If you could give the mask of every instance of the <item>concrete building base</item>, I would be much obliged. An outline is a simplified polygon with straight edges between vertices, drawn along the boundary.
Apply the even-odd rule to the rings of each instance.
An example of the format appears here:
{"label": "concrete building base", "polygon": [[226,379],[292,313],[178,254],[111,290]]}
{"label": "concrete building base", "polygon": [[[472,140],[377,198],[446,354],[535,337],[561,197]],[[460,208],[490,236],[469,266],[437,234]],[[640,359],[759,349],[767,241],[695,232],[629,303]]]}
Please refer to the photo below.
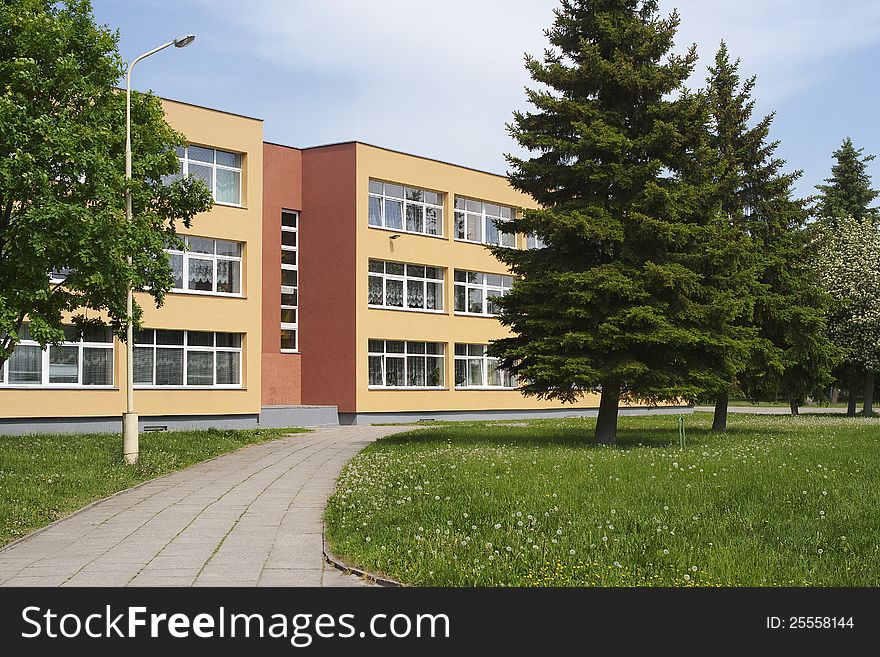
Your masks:
{"label": "concrete building base", "polygon": [[259,418],[259,426],[273,428],[296,427],[339,426],[339,416],[336,406],[263,406]]}
{"label": "concrete building base", "polygon": [[[392,412],[368,413],[339,413],[339,425],[358,425],[381,424],[408,423],[438,421],[523,420],[580,417],[595,417],[598,413],[598,408],[571,408],[532,410],[514,409],[506,410],[460,411]],[[688,414],[693,413],[693,406],[660,406],[651,408],[645,407],[620,408],[620,415]]]}

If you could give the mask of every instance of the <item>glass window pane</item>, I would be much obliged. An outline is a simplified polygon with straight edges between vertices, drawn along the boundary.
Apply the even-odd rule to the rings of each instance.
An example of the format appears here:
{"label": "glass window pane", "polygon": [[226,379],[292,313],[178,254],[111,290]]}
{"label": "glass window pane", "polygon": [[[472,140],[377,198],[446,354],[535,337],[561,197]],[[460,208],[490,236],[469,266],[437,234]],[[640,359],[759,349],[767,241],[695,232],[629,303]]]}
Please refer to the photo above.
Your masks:
{"label": "glass window pane", "polygon": [[406,347],[407,353],[412,354],[425,354],[426,344],[422,342],[413,342],[411,341],[406,343]]}
{"label": "glass window pane", "polygon": [[215,243],[213,239],[190,236],[185,238],[187,246],[187,250],[192,253],[214,254]]}
{"label": "glass window pane", "polygon": [[296,316],[297,310],[295,309],[289,309],[281,308],[281,324],[296,324],[297,320]]}
{"label": "glass window pane", "polygon": [[134,383],[152,385],[153,383],[153,364],[154,348],[134,347]]}
{"label": "glass window pane", "polygon": [[179,254],[170,254],[170,260],[173,282],[173,289],[184,289],[183,266],[183,255]]}
{"label": "glass window pane", "polygon": [[478,288],[468,288],[468,312],[481,314],[484,312],[483,301],[483,290]]}
{"label": "glass window pane", "polygon": [[57,347],[53,346],[49,348],[49,384],[77,383],[79,377],[78,373],[79,363],[79,347],[71,346],[63,346]]}
{"label": "glass window pane", "polygon": [[467,385],[467,359],[455,359],[455,386],[459,387]]}
{"label": "glass window pane", "polygon": [[501,209],[498,205],[486,203],[484,204],[485,214],[490,215],[496,217],[500,217],[501,213]]}
{"label": "glass window pane", "polygon": [[425,344],[426,353],[438,355],[436,354],[442,355],[444,351],[443,347],[443,343],[435,342],[429,342]]}
{"label": "glass window pane", "polygon": [[242,335],[238,333],[227,333],[219,332],[215,334],[216,338],[216,346],[226,348],[240,348],[242,344]]}
{"label": "glass window pane", "polygon": [[485,349],[483,345],[477,344],[468,344],[468,354],[472,356],[483,357]]}
{"label": "glass window pane", "polygon": [[456,343],[454,349],[455,355],[467,355],[467,345],[460,343]]}
{"label": "glass window pane", "polygon": [[441,205],[442,203],[441,195],[439,193],[428,191],[424,191],[424,201],[429,204],[436,205]]}
{"label": "glass window pane", "polygon": [[380,340],[368,340],[368,351],[374,353],[380,353],[384,352],[384,341]]}
{"label": "glass window pane", "polygon": [[220,259],[217,262],[217,291],[225,293],[238,294],[241,292],[241,261],[226,260]]}
{"label": "glass window pane", "polygon": [[158,330],[156,332],[156,343],[160,345],[184,345],[184,331]]}
{"label": "glass window pane", "polygon": [[293,247],[297,247],[297,233],[290,231],[282,231],[281,238],[281,242],[283,246]]}
{"label": "glass window pane", "polygon": [[424,192],[420,189],[407,187],[405,191],[405,198],[408,200],[419,201],[423,201]]}
{"label": "glass window pane", "polygon": [[113,349],[105,348],[95,348],[83,347],[83,376],[82,385],[96,385],[103,386],[112,385],[113,373]]}
{"label": "glass window pane", "polygon": [[216,201],[220,203],[226,203],[238,205],[241,199],[241,172],[225,169],[216,169]]}
{"label": "glass window pane", "polygon": [[486,237],[485,242],[488,244],[496,244],[496,245],[500,243],[499,232],[494,220],[488,216],[486,219]]}
{"label": "glass window pane", "polygon": [[427,207],[425,211],[425,225],[424,232],[431,235],[442,235],[442,210],[438,208]]}
{"label": "glass window pane", "polygon": [[502,380],[501,371],[498,366],[498,362],[495,358],[486,360],[487,374],[487,385],[499,387],[502,386]]}
{"label": "glass window pane", "polygon": [[380,386],[384,384],[382,365],[382,356],[368,356],[368,368],[369,372],[368,377],[368,385],[378,385]]}
{"label": "glass window pane", "polygon": [[385,227],[393,229],[402,229],[403,225],[402,218],[402,201],[386,199],[385,206]]}
{"label": "glass window pane", "polygon": [[283,329],[281,332],[281,349],[290,350],[297,350],[297,339],[296,330],[290,329]]}
{"label": "glass window pane", "polygon": [[467,199],[466,203],[466,207],[469,212],[478,213],[482,213],[482,203],[479,201]]}
{"label": "glass window pane", "polygon": [[241,354],[238,352],[216,352],[216,385],[236,385],[240,384],[240,358]]}
{"label": "glass window pane", "polygon": [[405,351],[405,343],[402,341],[395,341],[389,340],[385,342],[385,351],[388,353],[398,353],[403,354]]}
{"label": "glass window pane", "polygon": [[426,267],[419,265],[406,265],[406,275],[411,278],[416,278],[425,279]]}
{"label": "glass window pane", "polygon": [[368,221],[369,225],[374,226],[382,226],[381,208],[382,208],[381,198],[376,196],[369,196]]}
{"label": "glass window pane", "polygon": [[201,162],[214,163],[214,150],[212,149],[193,145],[189,145],[187,155],[189,160],[196,160]]}
{"label": "glass window pane", "polygon": [[83,330],[83,342],[102,343],[112,343],[112,335],[109,327],[91,325],[85,327]]}
{"label": "glass window pane", "polygon": [[444,383],[444,375],[443,358],[434,356],[428,356],[426,359],[426,385],[436,387],[441,387]]}
{"label": "glass window pane", "polygon": [[284,249],[281,253],[281,260],[282,264],[297,266],[297,252],[295,251]]}
{"label": "glass window pane", "polygon": [[483,386],[482,369],[482,359],[467,359],[468,366],[467,375],[467,385],[472,386]]}
{"label": "glass window pane", "polygon": [[425,307],[430,310],[442,310],[443,306],[442,295],[442,286],[440,283],[428,282],[426,285],[426,292]]}
{"label": "glass window pane", "polygon": [[465,239],[474,242],[482,242],[482,217],[479,215],[468,214],[466,217],[466,230]]}
{"label": "glass window pane", "polygon": [[214,365],[214,352],[192,351],[187,351],[187,385],[213,385]]}
{"label": "glass window pane", "polygon": [[421,356],[409,356],[407,359],[407,386],[414,387],[424,387],[426,384],[425,358]]}
{"label": "glass window pane", "polygon": [[242,244],[239,242],[220,240],[215,241],[216,254],[222,256],[241,257],[242,253]]}
{"label": "glass window pane", "polygon": [[29,346],[18,344],[7,362],[8,372],[8,382],[11,384],[38,384],[42,382],[42,354],[41,349],[37,346]]}
{"label": "glass window pane", "polygon": [[389,183],[385,183],[384,188],[384,192],[385,196],[401,199],[404,197],[403,192],[403,186]]}
{"label": "glass window pane", "polygon": [[157,348],[155,353],[156,363],[156,385],[183,385],[183,360],[184,350],[179,348],[174,349],[164,348]]}
{"label": "glass window pane", "polygon": [[466,304],[466,287],[462,285],[456,285],[454,292],[454,310],[457,312],[466,312],[467,309]]}
{"label": "glass window pane", "polygon": [[386,282],[386,292],[385,305],[396,307],[403,307],[403,281],[388,279]]}
{"label": "glass window pane", "polygon": [[369,276],[368,291],[368,303],[374,305],[383,305],[383,292],[382,277]]}
{"label": "glass window pane", "polygon": [[500,287],[502,283],[502,276],[497,274],[485,274],[485,281],[487,285],[492,286]]}
{"label": "glass window pane", "polygon": [[207,347],[214,347],[214,332],[209,332],[187,331],[187,342],[188,346]]}
{"label": "glass window pane", "polygon": [[404,358],[400,357],[385,357],[386,375],[386,381],[385,385],[394,387],[405,386],[405,381],[404,376],[405,362]]}
{"label": "glass window pane", "polygon": [[286,227],[297,228],[297,214],[293,212],[288,212],[282,211],[281,216],[281,226]]}
{"label": "glass window pane", "polygon": [[438,267],[425,267],[425,277],[429,279],[438,280],[442,281],[443,277],[443,269]]}
{"label": "glass window pane", "polygon": [[214,283],[213,260],[193,258],[189,258],[188,263],[188,289],[192,290],[209,291],[214,291]]}
{"label": "glass window pane", "polygon": [[150,329],[143,329],[135,333],[134,340],[134,344],[153,344],[155,340],[154,331]]}
{"label": "glass window pane", "polygon": [[384,262],[380,260],[376,260],[370,259],[368,266],[368,271],[375,273],[384,273]]}
{"label": "glass window pane", "polygon": [[514,233],[506,232],[501,232],[500,237],[501,245],[508,247],[515,248],[516,244],[516,238]]}
{"label": "glass window pane", "polygon": [[189,163],[188,172],[190,177],[203,180],[209,191],[213,194],[213,175],[214,169],[211,167]]}
{"label": "glass window pane", "polygon": [[467,272],[464,270],[454,270],[454,280],[458,282],[467,282]]}
{"label": "glass window pane", "polygon": [[511,208],[506,206],[502,206],[501,209],[501,217],[505,219],[511,219],[512,217],[512,210]]}
{"label": "glass window pane", "polygon": [[286,290],[281,292],[281,306],[297,306],[297,294],[296,290]]}
{"label": "glass window pane", "polygon": [[81,329],[75,326],[62,326],[62,330],[64,334],[64,342],[79,342],[81,338],[82,333]]}
{"label": "glass window pane", "polygon": [[405,271],[404,265],[400,263],[385,262],[385,266],[386,274],[403,276]]}
{"label": "glass window pane", "polygon": [[455,209],[460,210],[464,210],[466,207],[466,200],[461,197],[455,197],[454,205]]}
{"label": "glass window pane", "polygon": [[219,150],[216,150],[216,164],[230,167],[241,168],[241,155],[237,153],[233,153]]}
{"label": "glass window pane", "polygon": [[375,194],[382,195],[383,191],[383,182],[375,180],[369,180],[369,193]]}
{"label": "glass window pane", "polygon": [[501,309],[496,301],[501,295],[497,293],[491,293],[487,298],[487,308],[486,310],[487,314],[497,315],[501,313]]}
{"label": "glass window pane", "polygon": [[407,281],[407,306],[411,308],[424,308],[424,283],[420,280],[418,281]]}
{"label": "glass window pane", "polygon": [[465,239],[465,214],[462,212],[455,212],[454,218],[455,228],[454,226],[455,236],[456,239]]}

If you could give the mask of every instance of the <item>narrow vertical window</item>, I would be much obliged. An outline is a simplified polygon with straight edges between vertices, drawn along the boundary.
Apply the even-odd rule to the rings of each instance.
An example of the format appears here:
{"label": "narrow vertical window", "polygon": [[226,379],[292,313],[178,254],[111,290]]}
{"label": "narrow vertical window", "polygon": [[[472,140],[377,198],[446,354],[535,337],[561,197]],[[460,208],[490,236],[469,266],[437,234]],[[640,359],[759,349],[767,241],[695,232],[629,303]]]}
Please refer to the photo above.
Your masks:
{"label": "narrow vertical window", "polygon": [[298,217],[298,213],[291,211],[283,210],[281,216],[281,342],[280,347],[282,351],[293,352],[298,350]]}

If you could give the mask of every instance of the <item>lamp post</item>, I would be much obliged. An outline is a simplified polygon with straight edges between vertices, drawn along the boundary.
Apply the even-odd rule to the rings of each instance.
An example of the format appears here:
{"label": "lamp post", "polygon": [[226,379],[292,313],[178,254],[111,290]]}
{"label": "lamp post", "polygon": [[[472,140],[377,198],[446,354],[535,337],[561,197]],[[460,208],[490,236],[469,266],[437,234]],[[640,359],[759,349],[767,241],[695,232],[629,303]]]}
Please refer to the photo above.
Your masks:
{"label": "lamp post", "polygon": [[[133,325],[132,321],[133,307],[133,293],[130,283],[127,287],[127,312],[128,318],[126,330],[126,363],[127,375],[126,388],[127,400],[126,411],[123,415],[123,456],[127,464],[137,464],[139,454],[138,415],[134,409],[133,376]],[[190,34],[179,37],[135,58],[128,67],[126,78],[126,134],[125,157],[125,209],[127,223],[132,221],[131,181],[132,177],[131,120],[131,77],[134,66],[140,61],[172,45],[178,48],[187,47],[196,37]],[[132,265],[132,256],[128,255],[128,265]]]}

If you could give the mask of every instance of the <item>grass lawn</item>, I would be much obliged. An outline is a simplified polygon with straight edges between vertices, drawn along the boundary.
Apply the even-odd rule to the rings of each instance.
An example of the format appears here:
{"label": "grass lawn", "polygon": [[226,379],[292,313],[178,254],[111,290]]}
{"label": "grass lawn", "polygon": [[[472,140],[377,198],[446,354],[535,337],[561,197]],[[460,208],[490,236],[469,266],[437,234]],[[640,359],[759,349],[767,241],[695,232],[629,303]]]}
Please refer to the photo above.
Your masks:
{"label": "grass lawn", "polygon": [[290,433],[305,431],[301,429],[212,430],[142,433],[140,437],[140,457],[137,466],[125,466],[122,459],[122,437],[118,434],[0,436],[0,547],[80,508],[89,503],[145,481],[250,444],[260,443]]}
{"label": "grass lawn", "polygon": [[833,416],[731,416],[727,435],[711,435],[711,414],[686,415],[687,446],[679,450],[676,416],[621,417],[619,447],[609,448],[587,444],[595,421],[586,419],[440,425],[382,439],[362,452],[343,471],[326,513],[328,538],[333,552],[349,562],[416,586],[880,586],[880,420]]}

